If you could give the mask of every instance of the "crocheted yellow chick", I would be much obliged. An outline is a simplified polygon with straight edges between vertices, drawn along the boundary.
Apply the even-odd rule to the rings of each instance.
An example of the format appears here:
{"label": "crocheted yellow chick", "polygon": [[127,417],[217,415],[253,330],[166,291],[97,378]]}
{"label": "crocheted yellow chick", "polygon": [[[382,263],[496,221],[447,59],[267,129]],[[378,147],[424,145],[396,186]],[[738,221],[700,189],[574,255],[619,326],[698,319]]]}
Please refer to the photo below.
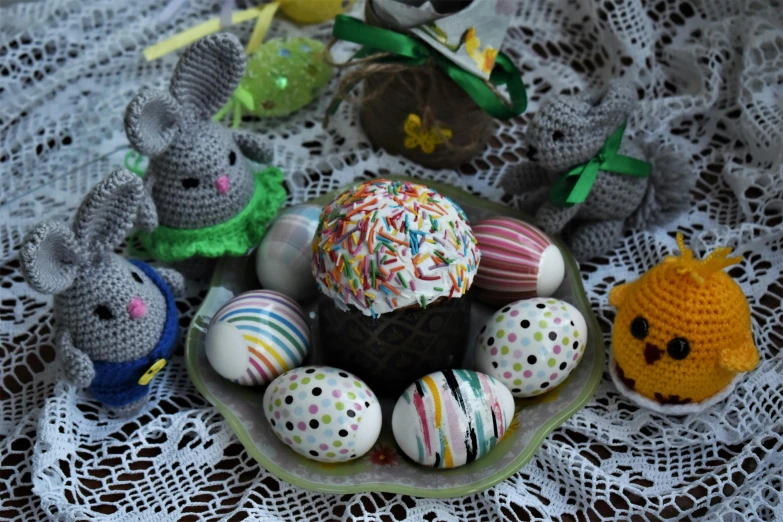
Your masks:
{"label": "crocheted yellow chick", "polygon": [[701,410],[724,398],[731,390],[739,373],[752,370],[760,359],[752,338],[750,308],[738,284],[721,269],[739,262],[740,257],[728,258],[731,248],[719,248],[703,260],[694,259],[693,252],[685,247],[682,235],[678,233],[677,240],[681,255],[669,256],[634,282],[618,285],[610,291],[609,301],[618,311],[614,325],[610,372],[618,388],[636,402],[653,410],[670,413],[687,413]]}

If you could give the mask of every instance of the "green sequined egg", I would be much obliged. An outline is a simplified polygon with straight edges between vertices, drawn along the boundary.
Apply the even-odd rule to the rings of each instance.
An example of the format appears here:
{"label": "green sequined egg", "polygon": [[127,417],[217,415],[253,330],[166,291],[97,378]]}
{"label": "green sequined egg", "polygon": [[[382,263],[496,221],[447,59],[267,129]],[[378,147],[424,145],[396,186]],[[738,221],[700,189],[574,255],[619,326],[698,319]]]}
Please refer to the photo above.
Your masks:
{"label": "green sequined egg", "polygon": [[[273,39],[261,45],[249,59],[245,75],[232,101],[242,106],[242,112],[262,117],[284,116],[300,109],[318,96],[331,77],[331,66],[324,61],[324,45],[320,42],[308,38],[299,37],[288,39]],[[249,96],[241,92],[243,89]]]}

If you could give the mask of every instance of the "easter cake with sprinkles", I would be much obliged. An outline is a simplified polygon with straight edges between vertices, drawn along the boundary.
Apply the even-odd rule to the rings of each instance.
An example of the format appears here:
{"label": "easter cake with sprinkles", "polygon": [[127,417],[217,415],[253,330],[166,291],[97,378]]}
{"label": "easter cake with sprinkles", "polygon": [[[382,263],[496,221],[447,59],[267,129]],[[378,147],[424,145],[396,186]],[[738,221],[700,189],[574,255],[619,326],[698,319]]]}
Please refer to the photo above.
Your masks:
{"label": "easter cake with sprinkles", "polygon": [[471,288],[481,255],[466,215],[454,202],[425,186],[411,182],[375,179],[357,185],[341,194],[323,209],[313,241],[313,272],[321,292],[330,297],[341,310],[356,309],[374,318],[393,311],[414,307],[426,308],[463,295]]}

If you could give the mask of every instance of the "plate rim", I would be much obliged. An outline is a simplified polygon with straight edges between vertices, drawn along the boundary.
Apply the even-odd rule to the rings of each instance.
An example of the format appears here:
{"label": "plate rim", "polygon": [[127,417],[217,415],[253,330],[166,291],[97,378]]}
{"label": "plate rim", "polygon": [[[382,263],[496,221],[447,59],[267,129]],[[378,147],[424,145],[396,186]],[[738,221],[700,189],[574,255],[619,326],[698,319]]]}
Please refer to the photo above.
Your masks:
{"label": "plate rim", "polygon": [[[261,453],[236,415],[224,405],[207,389],[198,366],[196,344],[200,332],[195,326],[197,318],[201,317],[201,311],[216,298],[225,267],[236,258],[224,258],[219,261],[212,276],[208,293],[196,312],[188,328],[185,347],[185,360],[188,374],[195,387],[221,414],[246,450],[259,464],[274,476],[300,488],[329,494],[348,494],[381,492],[406,495],[423,498],[448,498],[465,496],[485,490],[503,481],[518,471],[530,461],[547,436],[585,405],[590,399],[601,381],[605,364],[605,348],[602,331],[585,292],[575,259],[559,237],[552,237],[553,242],[560,248],[565,261],[566,271],[571,279],[575,297],[583,308],[589,310],[588,324],[594,333],[591,345],[595,351],[593,367],[583,390],[562,412],[552,417],[535,432],[524,450],[503,468],[480,480],[464,486],[457,486],[434,490],[423,490],[402,484],[372,482],[349,485],[328,485],[308,480],[291,474]],[[520,211],[482,198],[455,187],[436,181],[424,180],[403,176],[383,176],[387,179],[423,183],[452,199],[472,198],[471,204],[510,217],[521,218],[527,222],[534,223],[531,217]],[[346,188],[342,188],[308,201],[303,204],[324,204]],[[361,181],[356,179],[349,186]]]}

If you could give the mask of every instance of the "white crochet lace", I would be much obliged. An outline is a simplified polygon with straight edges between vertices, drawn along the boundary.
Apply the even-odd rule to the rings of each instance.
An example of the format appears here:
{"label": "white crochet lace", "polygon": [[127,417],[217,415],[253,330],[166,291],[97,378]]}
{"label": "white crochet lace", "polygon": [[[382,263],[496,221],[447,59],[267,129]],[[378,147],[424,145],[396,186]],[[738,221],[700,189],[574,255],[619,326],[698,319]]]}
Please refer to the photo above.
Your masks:
{"label": "white crochet lace", "polygon": [[[523,71],[534,112],[542,96],[601,87],[618,74],[634,80],[644,101],[628,127],[648,141],[658,141],[686,155],[699,176],[691,210],[665,228],[630,233],[605,262],[583,265],[583,281],[607,340],[614,314],[607,304],[608,290],[618,282],[634,279],[675,248],[673,232],[681,229],[699,255],[717,245],[733,245],[744,261],[731,271],[749,298],[761,364],[724,402],[699,415],[671,418],[636,409],[617,392],[607,373],[593,400],[545,441],[533,460],[511,479],[475,496],[448,500],[415,499],[387,494],[336,496],[305,492],[275,479],[247,455],[222,418],[191,386],[180,354],[153,384],[151,407],[135,420],[114,419],[72,386],[57,381],[50,300],[31,291],[23,281],[16,256],[25,230],[43,219],[67,220],[86,191],[123,160],[123,108],[142,86],[162,87],[169,78],[176,56],[145,64],[140,51],[161,38],[219,13],[219,1],[190,0],[162,27],[154,21],[166,2],[159,0],[48,0],[0,7],[0,273],[0,519],[27,521],[49,517],[65,520],[410,520],[662,520],[704,517],[726,521],[783,519],[783,331],[783,166],[783,7],[779,0],[525,0],[519,2],[503,47]],[[298,203],[360,177],[392,172],[442,180],[499,201],[498,178],[523,157],[525,116],[501,125],[488,150],[462,172],[429,172],[402,159],[372,151],[359,127],[356,108],[344,102],[328,131],[319,125],[335,83],[322,99],[292,117],[249,124],[267,134],[287,175],[291,203]],[[183,327],[205,294],[207,274],[190,282],[189,298],[179,300]],[[301,34],[327,40],[330,24],[304,28],[278,19],[269,35]],[[247,24],[235,30],[246,42],[251,28]]]}

